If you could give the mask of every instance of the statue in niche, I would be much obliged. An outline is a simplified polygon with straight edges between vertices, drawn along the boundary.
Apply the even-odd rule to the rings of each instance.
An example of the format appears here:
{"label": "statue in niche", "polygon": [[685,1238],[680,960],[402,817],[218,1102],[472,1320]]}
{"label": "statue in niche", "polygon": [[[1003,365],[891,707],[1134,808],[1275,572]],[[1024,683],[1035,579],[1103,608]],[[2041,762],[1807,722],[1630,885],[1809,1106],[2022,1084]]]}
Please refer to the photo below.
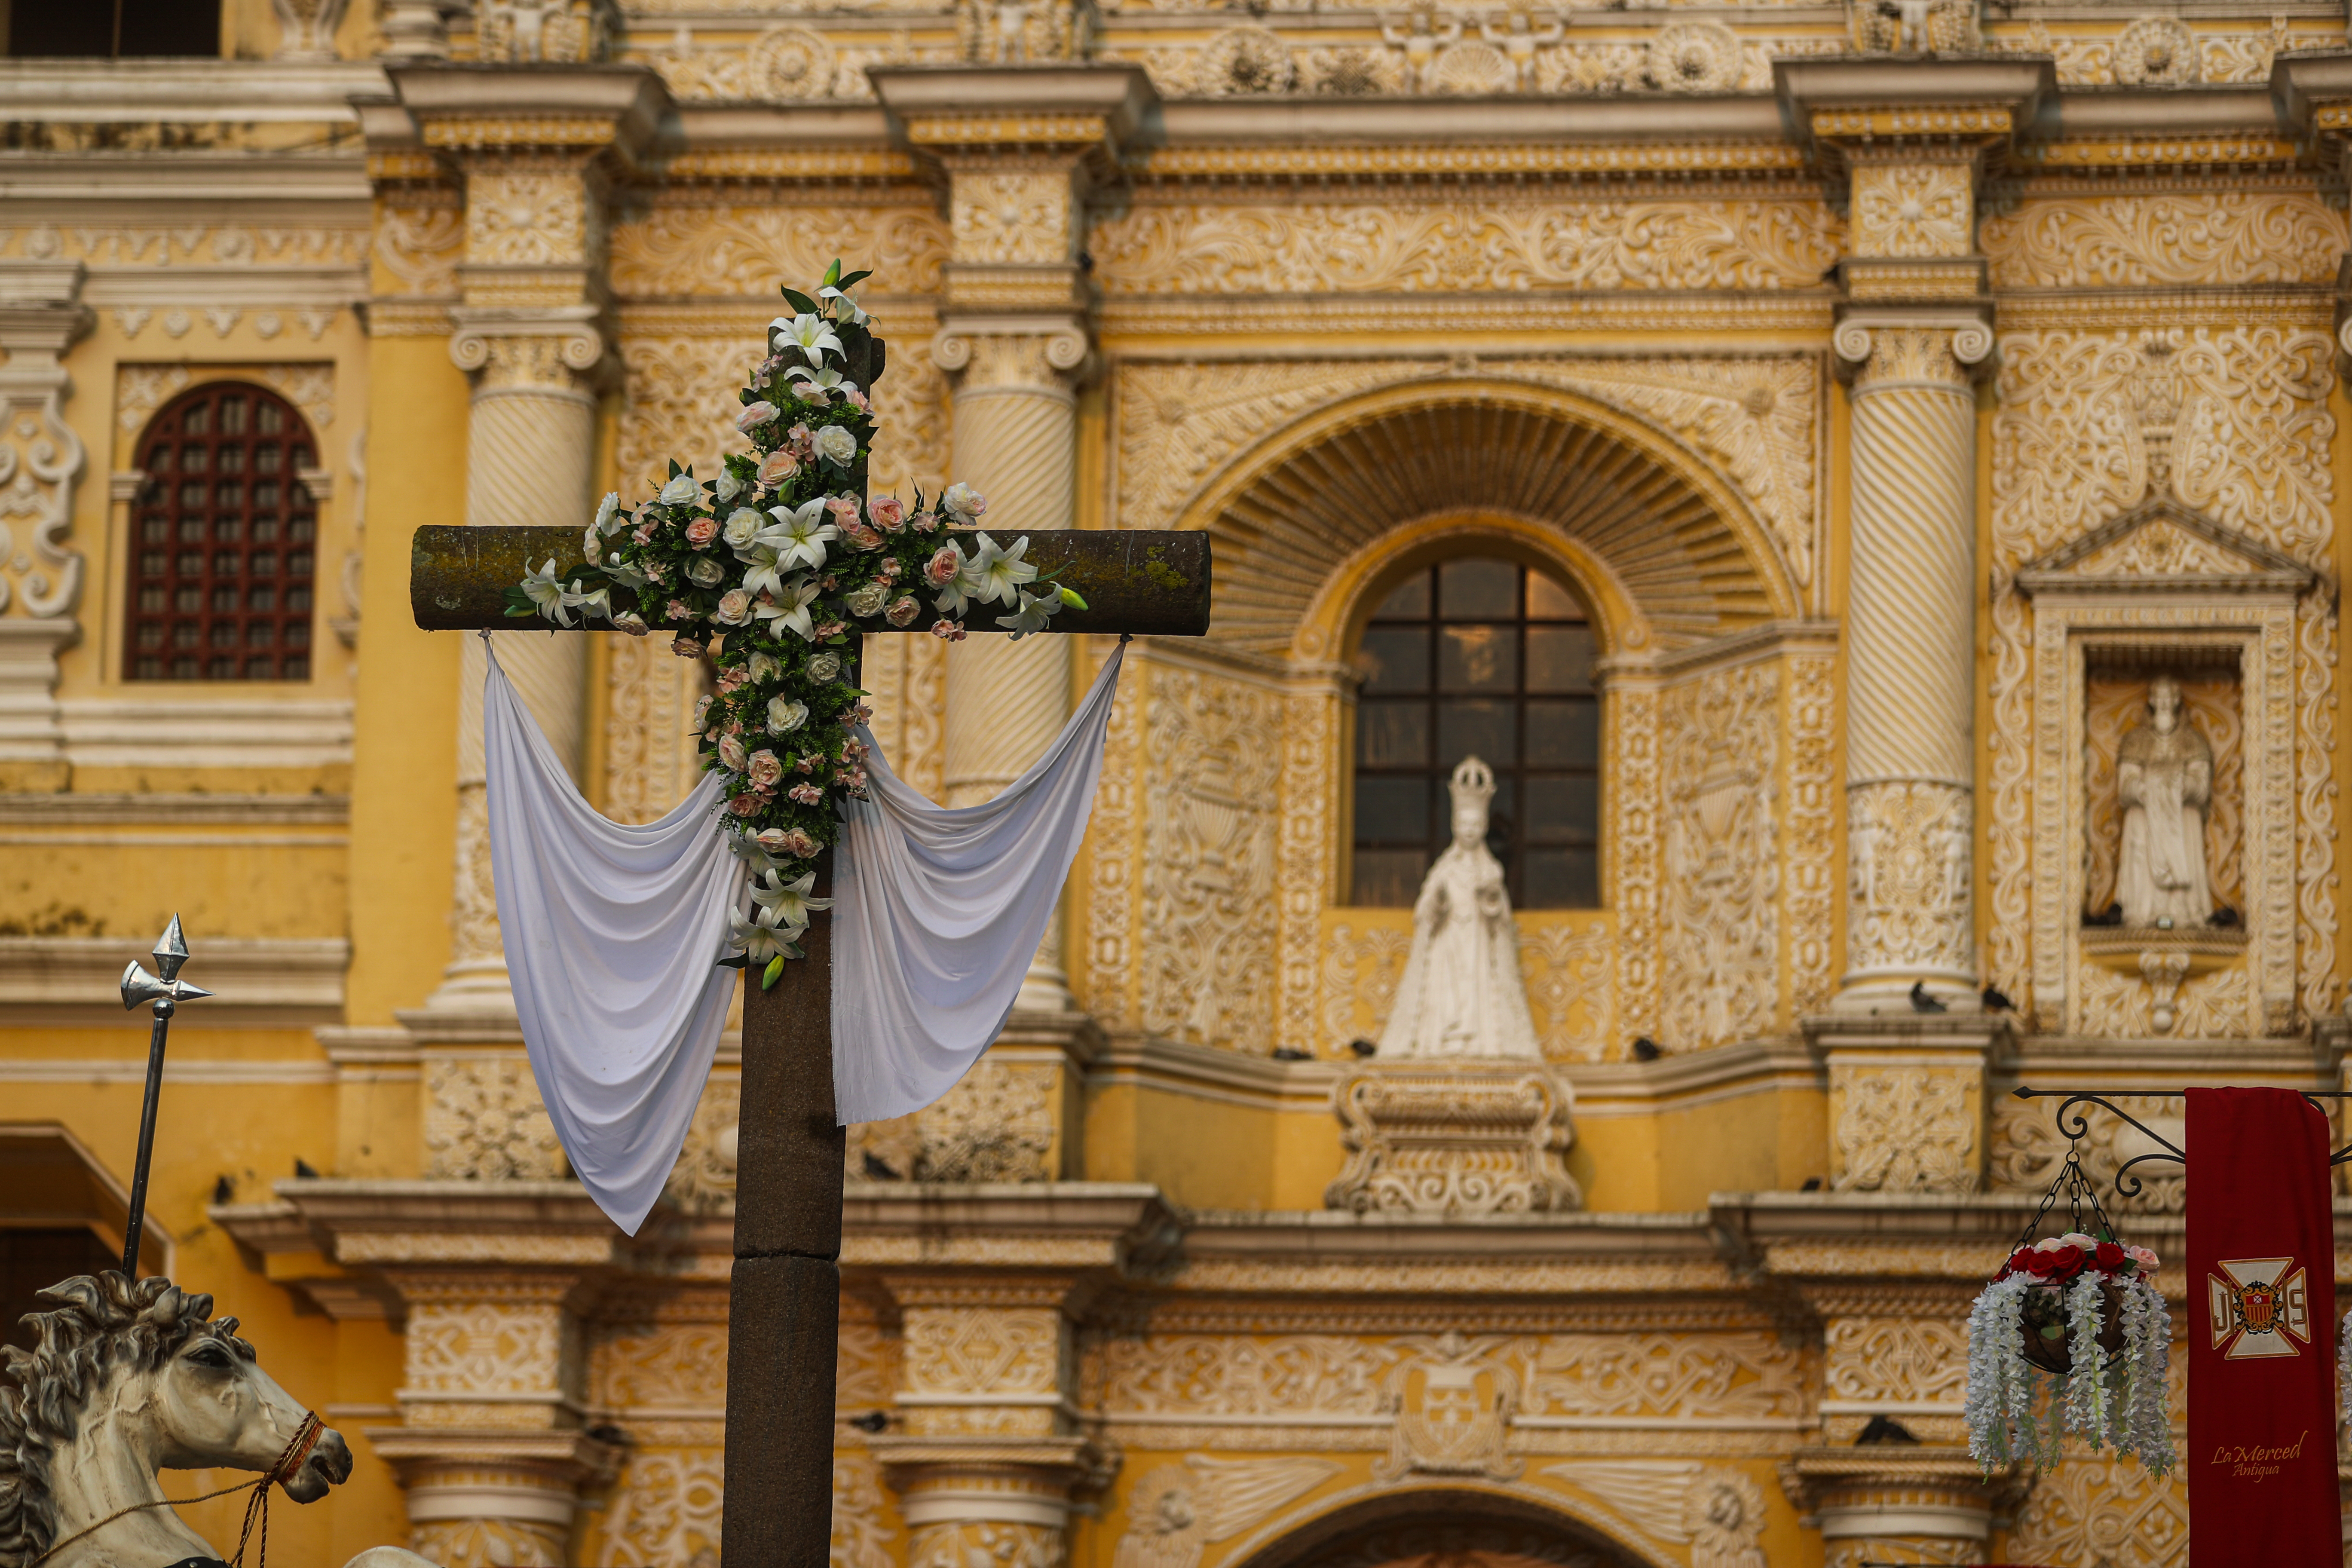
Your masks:
{"label": "statue in niche", "polygon": [[1495,781],[1489,766],[1475,756],[1464,759],[1451,776],[1453,841],[1429,871],[1414,908],[1414,935],[1395,1002],[1378,1049],[1382,1060],[1447,1058],[1541,1060],[1519,967],[1518,942],[1502,867],[1486,845]]}
{"label": "statue in niche", "polygon": [[2211,747],[2183,718],[2181,689],[2174,679],[2160,676],[2150,686],[2147,720],[2124,735],[2117,753],[2116,785],[2123,818],[2116,868],[2117,896],[2126,927],[2201,928],[2210,923],[2212,909],[2206,857],[2205,816],[2210,801],[2213,764]]}

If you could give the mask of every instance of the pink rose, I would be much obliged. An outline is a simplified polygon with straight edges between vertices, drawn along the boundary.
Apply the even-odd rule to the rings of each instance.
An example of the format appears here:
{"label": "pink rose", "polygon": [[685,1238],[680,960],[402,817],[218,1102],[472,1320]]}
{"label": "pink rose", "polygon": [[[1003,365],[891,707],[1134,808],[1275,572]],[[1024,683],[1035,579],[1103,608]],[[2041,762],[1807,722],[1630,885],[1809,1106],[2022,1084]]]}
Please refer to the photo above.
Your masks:
{"label": "pink rose", "polygon": [[758,813],[763,803],[758,795],[747,792],[737,795],[729,802],[728,809],[736,816],[746,817]]}
{"label": "pink rose", "polygon": [[750,613],[751,595],[745,589],[735,588],[720,596],[715,617],[720,622],[729,625],[740,625]]}
{"label": "pink rose", "polygon": [[2126,1250],[2136,1267],[2136,1271],[2144,1277],[2155,1272],[2159,1268],[2159,1258],[2151,1249],[2137,1246],[2128,1246]]}
{"label": "pink rose", "polygon": [[827,499],[825,508],[833,525],[843,528],[860,522],[861,510],[856,497],[845,495]]}
{"label": "pink rose", "polygon": [[814,805],[822,803],[824,796],[822,789],[813,784],[803,783],[796,785],[787,792],[790,798],[798,803]]}
{"label": "pink rose", "polygon": [[747,433],[777,418],[778,411],[773,405],[764,401],[759,401],[744,406],[738,415],[736,421],[738,429]]}
{"label": "pink rose", "polygon": [[819,847],[814,837],[803,829],[769,828],[756,835],[756,842],[771,855],[784,858],[806,858],[816,853]]}
{"label": "pink rose", "polygon": [[675,656],[688,658],[699,658],[705,651],[703,646],[696,639],[689,637],[681,636],[675,638],[671,646],[671,651]]}
{"label": "pink rose", "polygon": [[902,629],[911,624],[920,611],[916,600],[910,595],[902,595],[888,605],[885,613],[885,617],[890,625]]}
{"label": "pink rose", "polygon": [[763,750],[750,754],[748,761],[748,774],[753,785],[760,790],[772,790],[781,782],[783,772],[782,763],[771,750]]}
{"label": "pink rose", "polygon": [[612,626],[628,635],[640,637],[647,635],[648,628],[647,624],[640,615],[631,611],[622,611],[612,616]]}
{"label": "pink rose", "polygon": [[696,518],[686,528],[686,538],[688,544],[697,549],[707,548],[718,535],[719,524],[715,517],[704,516]]}
{"label": "pink rose", "polygon": [[867,506],[868,515],[875,525],[886,532],[894,534],[901,531],[905,525],[905,503],[897,496],[885,496],[870,500]]}
{"label": "pink rose", "polygon": [[842,390],[846,400],[860,410],[866,410],[870,406],[866,396],[855,386],[845,384]]}
{"label": "pink rose", "polygon": [[797,473],[801,465],[799,460],[790,449],[780,447],[764,458],[759,466],[757,476],[761,483],[772,488],[778,486]]}
{"label": "pink rose", "polygon": [[719,745],[719,752],[721,763],[728,770],[738,773],[745,771],[748,762],[746,750],[739,740],[730,735],[722,738]]}
{"label": "pink rose", "polygon": [[855,548],[861,551],[879,550],[885,542],[883,536],[867,523],[854,520],[841,521],[837,526],[842,536]]}
{"label": "pink rose", "polygon": [[943,586],[956,576],[961,566],[961,553],[953,545],[941,547],[929,561],[924,569],[924,579],[933,586]]}

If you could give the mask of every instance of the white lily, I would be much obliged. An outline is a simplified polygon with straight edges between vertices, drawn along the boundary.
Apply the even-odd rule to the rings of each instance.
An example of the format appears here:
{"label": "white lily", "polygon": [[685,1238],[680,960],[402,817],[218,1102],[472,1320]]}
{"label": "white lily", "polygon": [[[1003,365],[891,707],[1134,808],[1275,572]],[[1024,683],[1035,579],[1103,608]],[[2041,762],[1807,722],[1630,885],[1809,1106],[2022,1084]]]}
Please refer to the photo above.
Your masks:
{"label": "white lily", "polygon": [[772,910],[782,925],[795,931],[807,926],[812,913],[831,908],[834,900],[811,897],[815,875],[811,871],[790,882],[783,882],[779,873],[771,869],[751,886],[751,895],[764,913]]}
{"label": "white lily", "polygon": [[846,313],[846,319],[854,324],[864,325],[869,320],[868,316],[844,289],[832,286],[825,286],[819,290],[819,300],[836,301]]}
{"label": "white lily", "polygon": [[781,915],[774,909],[761,907],[749,918],[732,912],[730,916],[730,935],[732,944],[742,948],[752,963],[761,963],[782,954],[806,922],[803,921],[800,927],[780,928]]}
{"label": "white lily", "polygon": [[604,567],[608,579],[613,585],[639,592],[648,585],[649,580],[643,573],[631,564],[609,562]]}
{"label": "white lily", "polygon": [[802,578],[773,592],[773,603],[756,603],[753,613],[756,616],[794,632],[806,641],[814,641],[815,627],[808,610],[817,600],[820,591],[812,580]]}
{"label": "white lily", "polygon": [[962,574],[973,580],[975,586],[964,589],[971,597],[980,601],[1016,605],[1019,586],[1036,580],[1037,568],[1024,559],[1029,541],[1025,536],[1016,542],[1010,551],[1002,550],[985,531],[977,535],[980,550]]}
{"label": "white lily", "polygon": [[700,484],[688,473],[682,472],[668,480],[657,494],[656,503],[666,505],[685,505],[698,501],[701,494]]}
{"label": "white lily", "polygon": [[843,345],[830,325],[814,313],[780,318],[771,323],[770,332],[779,348],[788,345],[799,348],[812,364],[822,364],[822,354],[827,351],[841,353]]}
{"label": "white lily", "polygon": [[611,610],[608,586],[600,585],[592,590],[583,590],[576,578],[563,595],[566,606],[581,609],[585,618],[610,617]]}
{"label": "white lily", "polygon": [[572,626],[571,597],[555,574],[556,561],[551,556],[541,568],[527,574],[520,586],[542,616],[566,628]]}
{"label": "white lily", "polygon": [[617,492],[607,492],[599,505],[594,517],[593,527],[599,533],[609,536],[626,526],[626,519],[619,517],[619,498]]}
{"label": "white lily", "polygon": [[855,384],[845,379],[839,371],[831,367],[813,368],[806,366],[793,366],[786,374],[800,388],[812,388],[826,392],[856,390]]}
{"label": "white lily", "polygon": [[738,561],[745,567],[740,587],[756,596],[762,594],[780,596],[785,592],[785,576],[792,567],[782,560],[777,544],[761,536],[750,546],[736,552]]}
{"label": "white lily", "polygon": [[776,526],[761,529],[758,539],[762,545],[773,545],[784,565],[822,566],[826,559],[825,544],[840,537],[836,527],[822,521],[825,513],[825,499],[821,497],[795,508],[779,506],[769,508],[769,515],[776,519]]}
{"label": "white lily", "polygon": [[1015,640],[1024,636],[1045,630],[1053,616],[1062,607],[1058,593],[1039,596],[1024,590],[1020,592],[1018,608],[1014,614],[996,617],[996,625],[1008,630]]}

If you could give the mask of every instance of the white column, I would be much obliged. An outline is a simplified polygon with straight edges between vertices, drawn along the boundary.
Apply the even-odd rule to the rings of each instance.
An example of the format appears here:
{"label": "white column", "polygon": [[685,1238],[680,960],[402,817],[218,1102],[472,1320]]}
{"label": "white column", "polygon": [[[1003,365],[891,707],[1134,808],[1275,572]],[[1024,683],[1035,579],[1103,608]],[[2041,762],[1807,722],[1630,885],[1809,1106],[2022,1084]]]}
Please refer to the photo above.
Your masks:
{"label": "white column", "polygon": [[1976,416],[1969,368],[1990,352],[1990,335],[1981,325],[1867,325],[1849,320],[1835,337],[1839,354],[1862,365],[1853,386],[1851,540],[1847,626],[1847,789],[1850,882],[1847,963],[1837,1011],[1906,1010],[1915,983],[1958,1009],[1979,1005],[1972,918],[1972,835]]}
{"label": "white column", "polygon": [[[1074,526],[1076,404],[1067,379],[1088,352],[1084,335],[1067,327],[1056,331],[975,334],[944,331],[932,347],[938,363],[961,376],[954,398],[953,478],[973,485],[989,500],[982,524],[1005,536]],[[946,804],[958,807],[992,798],[1037,760],[1068,717],[1075,639],[1051,634],[1012,640],[991,630],[950,648],[944,732]],[[1072,1007],[1065,955],[1065,910],[1057,906],[1016,1005],[1024,1010],[1063,1011]]]}
{"label": "white column", "polygon": [[62,791],[68,781],[57,688],[59,654],[79,638],[77,607],[83,582],[84,557],[68,542],[79,481],[86,466],[83,444],[62,416],[73,386],[60,357],[89,322],[92,312],[79,300],[86,269],[80,262],[6,261],[0,270],[0,468],[11,489],[0,519],[0,789],[39,792]]}
{"label": "white column", "polygon": [[[589,496],[596,406],[573,366],[593,365],[603,352],[601,341],[584,329],[563,335],[496,335],[467,328],[452,338],[451,352],[459,366],[478,372],[468,426],[467,524],[473,526],[582,526],[593,510]],[[510,1012],[513,1005],[500,942],[489,856],[484,770],[481,694],[488,657],[479,637],[467,635],[461,659],[458,730],[457,809],[452,962],[428,1006],[436,1010]],[[494,633],[499,663],[576,780],[581,776],[588,647],[584,637],[517,631]]]}

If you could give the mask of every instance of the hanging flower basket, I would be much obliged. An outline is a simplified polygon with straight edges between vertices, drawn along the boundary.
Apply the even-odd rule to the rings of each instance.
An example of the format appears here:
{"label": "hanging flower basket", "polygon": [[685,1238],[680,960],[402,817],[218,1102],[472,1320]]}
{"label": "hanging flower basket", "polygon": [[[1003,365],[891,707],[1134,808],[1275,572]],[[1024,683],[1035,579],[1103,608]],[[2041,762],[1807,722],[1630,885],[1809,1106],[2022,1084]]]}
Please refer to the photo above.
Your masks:
{"label": "hanging flower basket", "polygon": [[[1969,1319],[1966,1415],[1971,1454],[1988,1469],[2024,1460],[2039,1470],[2058,1463],[2064,1433],[2136,1457],[2155,1475],[2174,1465],[2168,1398],[2170,1322],[2164,1299],[2149,1281],[2159,1263],[2154,1252],[2118,1241],[2071,1153],[2044,1204],[2003,1268],[1975,1301]],[[2063,1189],[2074,1199],[2074,1229],[2039,1241],[2032,1239]],[[2092,1229],[2084,1229],[2087,1198]]]}

